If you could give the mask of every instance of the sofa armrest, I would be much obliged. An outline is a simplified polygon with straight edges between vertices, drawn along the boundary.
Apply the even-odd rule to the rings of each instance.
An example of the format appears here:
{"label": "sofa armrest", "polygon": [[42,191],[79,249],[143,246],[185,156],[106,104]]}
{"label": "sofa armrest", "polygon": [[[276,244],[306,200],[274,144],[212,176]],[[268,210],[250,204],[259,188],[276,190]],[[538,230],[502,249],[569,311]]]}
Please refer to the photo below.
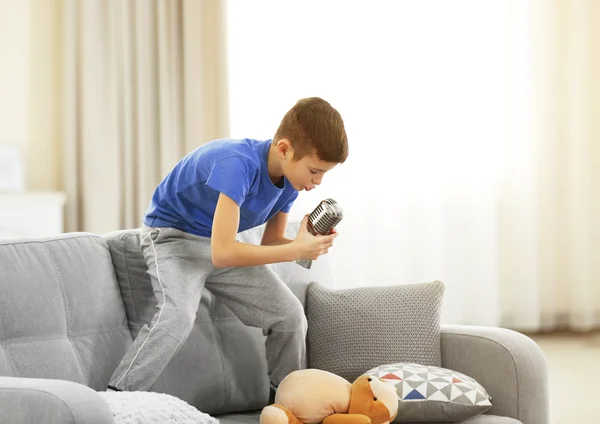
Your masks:
{"label": "sofa armrest", "polygon": [[62,380],[4,377],[0,377],[0,423],[5,424],[37,423],[52,424],[114,424],[114,418],[108,404],[104,398],[92,389],[81,384]]}
{"label": "sofa armrest", "polygon": [[518,419],[524,424],[549,424],[549,396],[547,366],[546,360],[539,346],[527,336],[511,330],[501,328],[458,325],[442,325],[441,333],[442,366],[462,373],[475,379],[488,391],[492,398],[492,407],[488,413]]}

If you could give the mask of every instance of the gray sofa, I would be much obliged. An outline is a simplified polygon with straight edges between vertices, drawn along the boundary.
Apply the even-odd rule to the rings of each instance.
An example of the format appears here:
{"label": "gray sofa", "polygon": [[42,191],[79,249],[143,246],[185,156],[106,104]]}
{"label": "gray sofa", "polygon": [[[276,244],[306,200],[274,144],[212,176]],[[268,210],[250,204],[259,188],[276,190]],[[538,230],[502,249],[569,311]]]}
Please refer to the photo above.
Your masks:
{"label": "gray sofa", "polygon": [[[0,423],[83,423],[106,424],[115,422],[108,404],[98,391],[104,391],[111,374],[142,325],[149,321],[156,307],[139,249],[139,234],[134,230],[117,232],[102,236],[84,233],[65,234],[49,238],[0,241]],[[264,337],[260,329],[246,327],[217,299],[205,291],[192,335],[152,388],[153,391],[171,394],[218,418],[224,424],[257,423],[260,409],[267,404],[269,391],[264,354]],[[466,421],[472,424],[548,424],[548,393],[545,361],[537,345],[527,337],[506,329],[443,325],[441,329],[442,366],[456,370],[477,379],[492,396],[493,407],[485,414]],[[305,302],[307,285],[302,278],[290,278],[289,268],[280,268],[299,300]]]}

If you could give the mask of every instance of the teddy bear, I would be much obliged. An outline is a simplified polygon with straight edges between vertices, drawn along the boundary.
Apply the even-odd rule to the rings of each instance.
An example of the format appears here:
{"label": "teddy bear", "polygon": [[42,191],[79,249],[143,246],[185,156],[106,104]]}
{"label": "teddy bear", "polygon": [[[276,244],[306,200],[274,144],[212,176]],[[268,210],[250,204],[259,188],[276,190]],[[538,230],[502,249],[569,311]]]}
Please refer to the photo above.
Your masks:
{"label": "teddy bear", "polygon": [[352,383],[334,373],[317,369],[302,369],[291,373],[284,378],[280,384],[276,393],[274,404],[264,407],[260,417],[260,424],[388,424],[396,417],[398,409],[398,400],[394,386],[376,377],[370,376],[361,376]]}

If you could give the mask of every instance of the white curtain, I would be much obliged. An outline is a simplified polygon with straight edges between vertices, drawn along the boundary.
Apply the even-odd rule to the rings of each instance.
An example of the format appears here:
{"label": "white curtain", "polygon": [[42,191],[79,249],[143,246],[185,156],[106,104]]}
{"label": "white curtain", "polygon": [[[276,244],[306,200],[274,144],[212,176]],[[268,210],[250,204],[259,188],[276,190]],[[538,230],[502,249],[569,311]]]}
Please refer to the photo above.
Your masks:
{"label": "white curtain", "polygon": [[221,3],[209,0],[129,1],[105,0],[64,0],[64,152],[65,186],[68,197],[66,231],[104,232],[139,226],[155,186],[184,154],[211,139],[224,136],[227,131],[227,117],[224,41],[225,29]]}
{"label": "white curtain", "polygon": [[593,189],[599,184],[598,123],[593,120],[600,94],[593,76],[599,64],[598,6],[595,2],[478,0],[403,2],[373,1],[367,2],[321,1],[286,2],[229,0],[227,13],[231,136],[271,138],[283,114],[299,97],[320,96],[330,101],[344,116],[350,143],[350,159],[326,176],[320,189],[301,195],[292,212],[292,219],[300,218],[325,197],[333,197],[343,206],[345,215],[336,244],[329,254],[335,287],[413,283],[441,279],[447,284],[443,322],[504,326],[529,331],[565,326],[585,330],[600,324],[600,289],[597,281],[600,246],[599,200]]}
{"label": "white curtain", "polygon": [[585,330],[600,327],[600,196],[598,190],[600,183],[600,123],[596,117],[600,106],[600,82],[594,77],[600,73],[600,4],[593,0],[572,1],[562,0],[545,1],[535,0],[528,9],[520,6],[523,25],[528,29],[529,48],[523,48],[523,42],[513,35],[512,42],[519,54],[513,59],[517,65],[528,63],[523,85],[517,86],[523,93],[513,99],[512,124],[513,144],[504,174],[505,184],[500,192],[500,200],[502,244],[500,257],[502,306],[501,322],[506,326],[534,330],[564,329]]}

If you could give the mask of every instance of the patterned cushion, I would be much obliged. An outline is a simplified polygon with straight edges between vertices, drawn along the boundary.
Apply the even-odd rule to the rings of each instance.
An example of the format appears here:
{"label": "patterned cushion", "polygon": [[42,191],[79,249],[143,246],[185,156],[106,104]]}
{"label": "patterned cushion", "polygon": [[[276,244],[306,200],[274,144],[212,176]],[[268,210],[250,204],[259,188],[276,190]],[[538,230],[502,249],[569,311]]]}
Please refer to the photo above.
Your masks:
{"label": "patterned cushion", "polygon": [[426,283],[379,287],[369,287],[340,290],[330,290],[317,283],[310,283],[307,294],[308,344],[309,367],[326,370],[341,376],[352,382],[366,370],[384,363],[412,362],[430,365],[441,366],[440,330],[440,315],[444,289],[444,284],[438,280],[430,283]]}
{"label": "patterned cushion", "polygon": [[399,407],[396,422],[457,422],[480,414],[491,408],[491,398],[484,388],[474,379],[456,371],[433,366],[427,366],[411,363],[399,363],[379,366],[367,371],[364,375],[374,376],[395,385],[399,401]]}

